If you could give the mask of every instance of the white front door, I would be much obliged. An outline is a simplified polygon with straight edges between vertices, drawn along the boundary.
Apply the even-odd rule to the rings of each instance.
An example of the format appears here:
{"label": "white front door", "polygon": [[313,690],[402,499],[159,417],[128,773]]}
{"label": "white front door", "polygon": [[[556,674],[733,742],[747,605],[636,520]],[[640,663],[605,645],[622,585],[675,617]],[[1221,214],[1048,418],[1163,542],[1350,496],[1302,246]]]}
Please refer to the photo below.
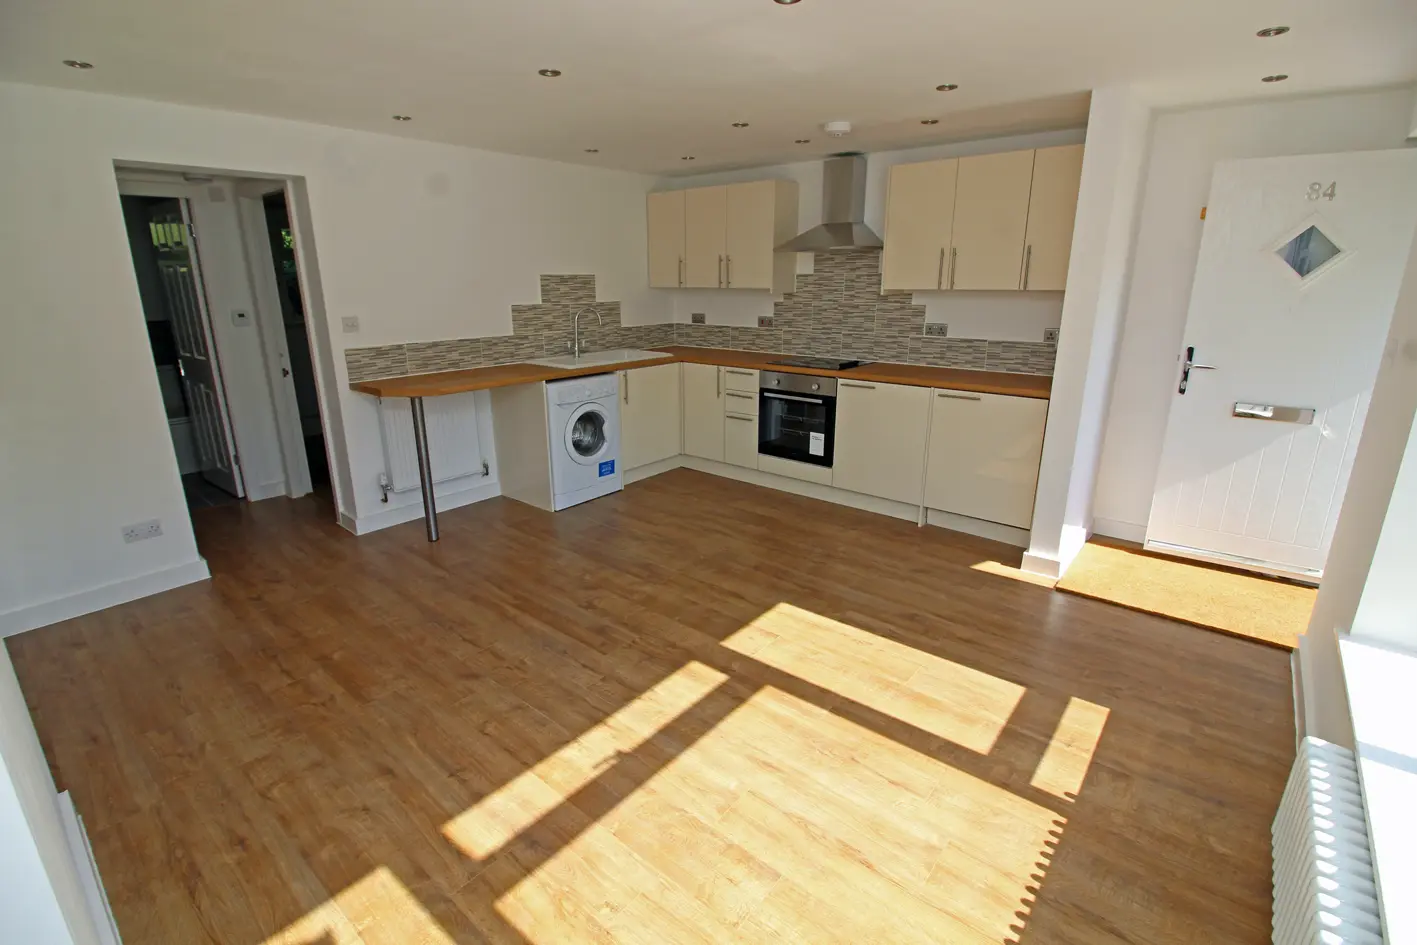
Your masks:
{"label": "white front door", "polygon": [[237,497],[245,496],[219,367],[202,276],[186,199],[177,199],[154,207],[149,216],[164,293],[168,303],[179,357],[178,362],[204,478]]}
{"label": "white front door", "polygon": [[1386,151],[1225,162],[1216,165],[1147,535],[1147,548],[1208,558],[1258,570],[1316,578],[1322,574],[1417,221],[1417,151]]}

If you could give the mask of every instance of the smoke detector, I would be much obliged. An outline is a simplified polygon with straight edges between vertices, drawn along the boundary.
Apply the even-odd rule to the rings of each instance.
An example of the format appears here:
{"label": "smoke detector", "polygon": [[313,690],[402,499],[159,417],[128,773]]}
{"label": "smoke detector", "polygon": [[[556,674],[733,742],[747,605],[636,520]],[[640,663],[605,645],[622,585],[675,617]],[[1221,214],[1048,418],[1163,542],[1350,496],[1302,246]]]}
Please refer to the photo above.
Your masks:
{"label": "smoke detector", "polygon": [[832,121],[824,124],[823,129],[828,136],[838,138],[843,137],[851,133],[852,129],[852,124],[848,121]]}

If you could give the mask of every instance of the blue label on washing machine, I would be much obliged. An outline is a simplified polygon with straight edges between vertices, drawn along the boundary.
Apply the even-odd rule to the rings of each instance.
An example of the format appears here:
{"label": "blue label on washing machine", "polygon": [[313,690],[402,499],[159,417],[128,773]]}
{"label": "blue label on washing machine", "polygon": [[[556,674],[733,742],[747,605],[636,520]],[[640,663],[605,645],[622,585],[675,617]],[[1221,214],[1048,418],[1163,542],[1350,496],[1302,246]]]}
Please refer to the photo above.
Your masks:
{"label": "blue label on washing machine", "polygon": [[615,461],[604,461],[599,464],[599,476],[604,477],[613,475],[615,472]]}

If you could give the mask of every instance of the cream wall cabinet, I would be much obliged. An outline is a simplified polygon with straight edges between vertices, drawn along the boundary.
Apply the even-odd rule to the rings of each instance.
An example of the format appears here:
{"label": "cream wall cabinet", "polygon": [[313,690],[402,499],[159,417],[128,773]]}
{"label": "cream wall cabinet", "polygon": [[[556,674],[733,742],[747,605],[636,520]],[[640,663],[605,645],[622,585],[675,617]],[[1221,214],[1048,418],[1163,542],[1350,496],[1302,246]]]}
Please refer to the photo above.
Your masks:
{"label": "cream wall cabinet", "polygon": [[689,363],[683,363],[682,382],[683,452],[688,455],[723,462],[725,454],[725,415],[722,367]]}
{"label": "cream wall cabinet", "polygon": [[676,363],[620,371],[621,398],[620,413],[621,445],[620,458],[623,469],[628,470],[679,455],[682,449],[681,366]]}
{"label": "cream wall cabinet", "polygon": [[795,236],[798,225],[798,186],[795,181],[766,180],[650,194],[647,205],[650,281],[652,287],[761,289],[781,294],[795,289],[796,254],[775,252],[775,247]]}
{"label": "cream wall cabinet", "polygon": [[1083,154],[1083,145],[1038,149],[1035,157],[1025,245],[1023,289],[1060,291],[1065,288],[1080,184]]}
{"label": "cream wall cabinet", "polygon": [[884,248],[881,260],[882,288],[886,290],[928,290],[945,288],[952,238],[958,159],[895,165],[891,170],[888,185]]}
{"label": "cream wall cabinet", "polygon": [[835,487],[910,504],[920,504],[926,447],[925,436],[930,406],[930,390],[920,387],[841,380],[838,386],[836,430],[831,484]]}
{"label": "cream wall cabinet", "polygon": [[1024,529],[1031,526],[1048,405],[1047,400],[948,390],[930,390],[930,439],[925,481],[925,505],[935,509]]}
{"label": "cream wall cabinet", "polygon": [[953,270],[948,287],[959,290],[1015,290],[1020,288],[1029,206],[1029,197],[1035,151],[1017,151],[967,157],[959,160],[953,231]]}
{"label": "cream wall cabinet", "polygon": [[891,168],[887,196],[885,244],[882,259],[882,288],[888,290],[1062,290],[1065,286],[1084,146],[1075,145],[897,165]]}
{"label": "cream wall cabinet", "polygon": [[686,218],[685,191],[668,191],[648,194],[647,203],[649,285],[656,288],[674,288],[685,286],[685,261]]}

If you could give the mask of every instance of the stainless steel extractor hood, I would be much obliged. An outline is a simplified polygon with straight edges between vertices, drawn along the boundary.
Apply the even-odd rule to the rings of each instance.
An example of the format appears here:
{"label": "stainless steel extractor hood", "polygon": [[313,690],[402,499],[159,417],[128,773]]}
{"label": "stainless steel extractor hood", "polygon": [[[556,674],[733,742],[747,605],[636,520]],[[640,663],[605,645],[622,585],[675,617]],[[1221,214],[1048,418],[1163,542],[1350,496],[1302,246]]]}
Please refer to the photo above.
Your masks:
{"label": "stainless steel extractor hood", "polygon": [[881,249],[883,242],[864,222],[867,160],[861,153],[835,156],[824,163],[822,196],[823,222],[778,247],[779,252],[812,252],[845,249]]}

